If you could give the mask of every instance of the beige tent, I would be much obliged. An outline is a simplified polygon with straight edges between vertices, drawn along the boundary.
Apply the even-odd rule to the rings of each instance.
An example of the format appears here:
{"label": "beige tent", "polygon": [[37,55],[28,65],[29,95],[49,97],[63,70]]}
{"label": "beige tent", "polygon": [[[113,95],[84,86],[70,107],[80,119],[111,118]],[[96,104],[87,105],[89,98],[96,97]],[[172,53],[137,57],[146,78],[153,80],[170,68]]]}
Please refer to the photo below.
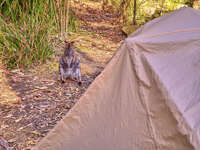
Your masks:
{"label": "beige tent", "polygon": [[200,12],[191,8],[181,8],[181,9],[154,20],[148,23],[142,27],[125,40],[110,62],[103,71],[92,84],[82,98],[45,138],[33,149],[36,150],[200,150]]}

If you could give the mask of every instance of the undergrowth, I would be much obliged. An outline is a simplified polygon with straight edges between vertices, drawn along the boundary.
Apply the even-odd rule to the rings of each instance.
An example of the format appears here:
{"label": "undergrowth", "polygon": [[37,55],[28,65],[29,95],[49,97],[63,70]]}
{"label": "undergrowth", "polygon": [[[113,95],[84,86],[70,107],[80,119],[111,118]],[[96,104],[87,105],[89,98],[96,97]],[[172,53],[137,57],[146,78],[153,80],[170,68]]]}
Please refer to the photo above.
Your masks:
{"label": "undergrowth", "polygon": [[61,32],[67,32],[67,25],[69,21],[69,29],[76,32],[76,19],[72,12],[70,12],[69,19],[66,16],[69,9],[67,2],[67,0],[49,0],[45,1],[39,0],[32,0],[28,1],[24,0],[3,0],[0,4],[0,59],[4,64],[8,68],[27,67],[36,63],[42,63],[51,58],[54,53],[52,42],[50,42],[53,37],[55,38],[55,35],[62,34]]}

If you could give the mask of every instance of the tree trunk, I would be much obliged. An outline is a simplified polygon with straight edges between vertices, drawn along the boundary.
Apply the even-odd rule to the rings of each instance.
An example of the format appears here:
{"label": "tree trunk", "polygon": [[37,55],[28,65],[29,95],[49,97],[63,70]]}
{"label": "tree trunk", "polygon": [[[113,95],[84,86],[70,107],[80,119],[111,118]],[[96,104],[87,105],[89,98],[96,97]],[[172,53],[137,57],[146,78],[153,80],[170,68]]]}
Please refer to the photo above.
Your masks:
{"label": "tree trunk", "polygon": [[134,0],[134,6],[133,19],[133,25],[134,25],[138,24],[136,22],[136,3],[137,5],[136,0]]}
{"label": "tree trunk", "polygon": [[69,14],[70,9],[69,11],[70,7],[70,0],[66,0],[68,1],[66,2],[67,8],[65,8],[66,13],[65,20],[65,32],[69,31],[68,30],[69,18],[70,17]]}

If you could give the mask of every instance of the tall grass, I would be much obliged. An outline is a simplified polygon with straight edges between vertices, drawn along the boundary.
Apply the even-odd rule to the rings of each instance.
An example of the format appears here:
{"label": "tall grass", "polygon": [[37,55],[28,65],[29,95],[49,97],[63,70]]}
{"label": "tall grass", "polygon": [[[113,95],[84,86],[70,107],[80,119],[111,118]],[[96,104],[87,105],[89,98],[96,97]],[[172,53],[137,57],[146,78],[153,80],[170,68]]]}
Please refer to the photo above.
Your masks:
{"label": "tall grass", "polygon": [[0,59],[8,68],[23,67],[27,67],[37,62],[44,62],[51,57],[54,52],[52,48],[52,43],[50,42],[53,35],[57,34],[60,36],[67,32],[68,18],[69,4],[68,0],[8,0],[4,0],[0,2]]}

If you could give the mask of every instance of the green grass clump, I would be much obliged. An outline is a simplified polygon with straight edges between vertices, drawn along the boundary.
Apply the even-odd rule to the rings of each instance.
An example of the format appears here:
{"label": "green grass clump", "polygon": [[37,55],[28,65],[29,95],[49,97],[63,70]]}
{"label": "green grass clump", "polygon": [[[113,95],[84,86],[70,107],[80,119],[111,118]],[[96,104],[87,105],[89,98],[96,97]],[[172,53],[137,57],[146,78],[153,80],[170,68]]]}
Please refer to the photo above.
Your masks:
{"label": "green grass clump", "polygon": [[0,58],[3,63],[9,68],[22,67],[26,67],[36,62],[44,62],[49,58],[50,58],[53,53],[52,45],[49,42],[49,33],[52,29],[53,24],[55,24],[53,15],[49,15],[49,9],[48,5],[51,6],[50,1],[45,3],[41,1],[35,0],[29,1],[22,4],[19,0],[5,0],[1,7],[0,24]]}
{"label": "green grass clump", "polygon": [[0,52],[1,60],[5,63],[8,68],[22,67],[26,67],[34,63],[35,62],[45,62],[46,59],[50,58],[53,53],[53,48],[52,50],[51,45],[48,40],[48,34],[47,27],[43,26],[38,27],[38,29],[34,28],[33,27],[33,31],[29,30],[29,27],[26,27],[26,24],[19,26],[21,25],[17,25],[14,23],[6,23],[1,17],[0,20],[1,27],[0,34],[0,48],[1,46]]}
{"label": "green grass clump", "polygon": [[35,63],[42,63],[51,57],[54,52],[53,50],[52,37],[57,37],[54,35],[60,35],[64,34],[67,30],[67,25],[70,21],[69,27],[74,29],[75,23],[73,23],[75,15],[69,15],[73,17],[68,19],[67,15],[69,11],[69,0],[8,0],[4,0],[0,2],[0,60],[9,68],[23,67],[27,67]]}

